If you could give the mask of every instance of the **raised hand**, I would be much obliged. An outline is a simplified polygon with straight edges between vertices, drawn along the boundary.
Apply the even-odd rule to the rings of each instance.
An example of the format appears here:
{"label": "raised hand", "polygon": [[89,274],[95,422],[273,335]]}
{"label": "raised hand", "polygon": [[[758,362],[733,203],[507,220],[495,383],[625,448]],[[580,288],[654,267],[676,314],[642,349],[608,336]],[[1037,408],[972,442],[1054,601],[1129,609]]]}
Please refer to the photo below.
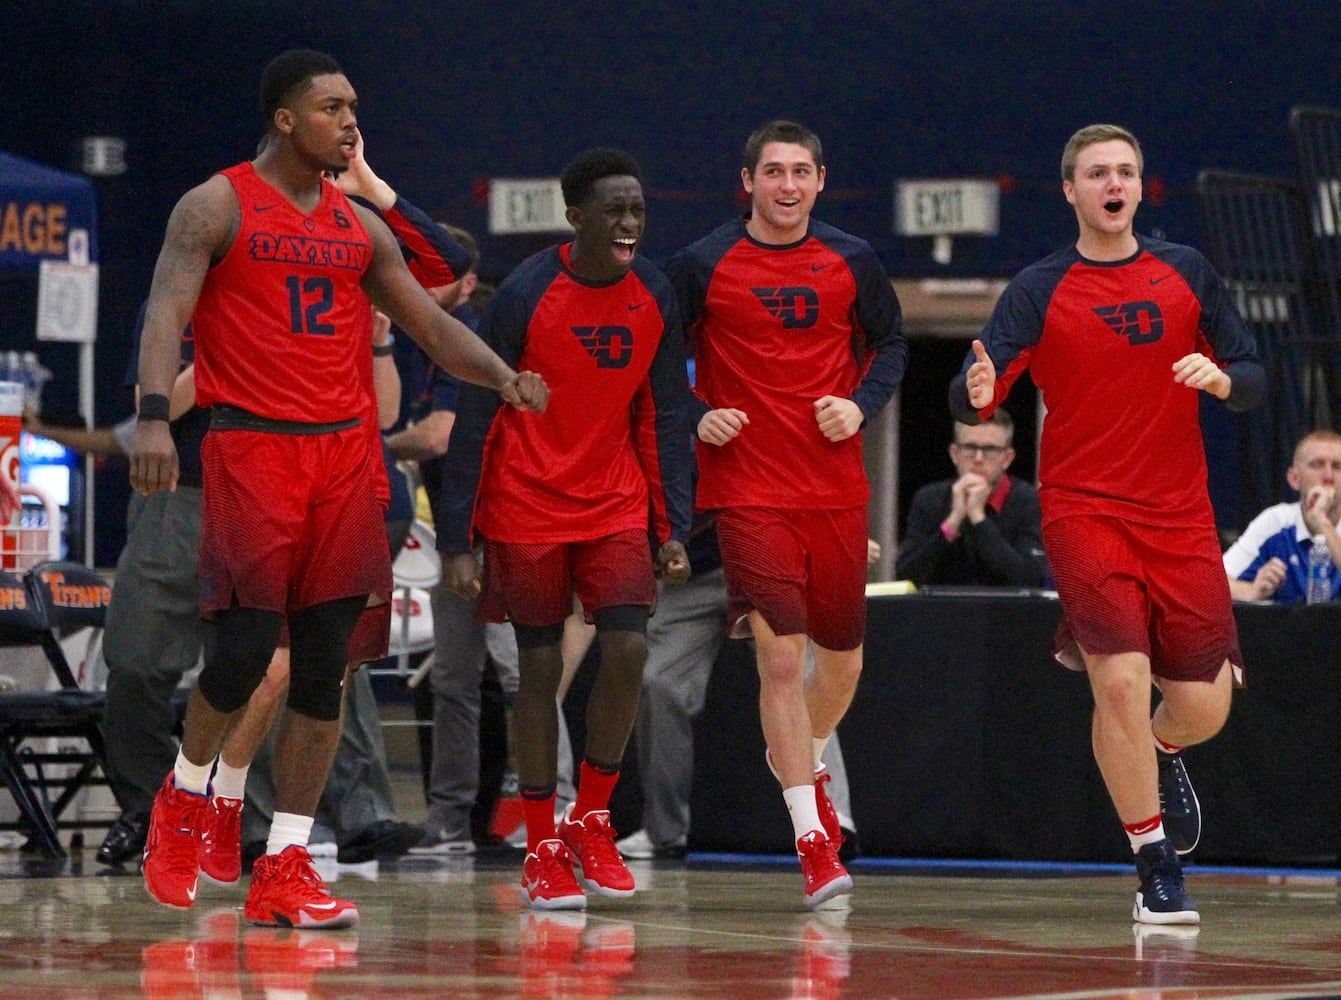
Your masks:
{"label": "raised hand", "polygon": [[972,343],[972,349],[976,359],[970,366],[967,373],[967,386],[969,403],[976,409],[982,410],[993,402],[995,394],[996,370],[981,341],[975,338]]}

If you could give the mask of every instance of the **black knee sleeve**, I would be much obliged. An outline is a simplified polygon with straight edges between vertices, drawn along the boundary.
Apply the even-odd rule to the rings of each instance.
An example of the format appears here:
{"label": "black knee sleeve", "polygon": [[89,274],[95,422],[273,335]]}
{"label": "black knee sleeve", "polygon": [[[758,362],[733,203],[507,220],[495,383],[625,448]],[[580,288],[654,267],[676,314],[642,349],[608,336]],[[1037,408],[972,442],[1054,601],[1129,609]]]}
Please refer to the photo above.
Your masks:
{"label": "black knee sleeve", "polygon": [[523,626],[514,622],[513,627],[519,649],[530,649],[558,645],[562,639],[564,626],[562,622],[546,626]]}
{"label": "black knee sleeve", "polygon": [[343,679],[347,666],[349,641],[366,603],[366,597],[358,596],[323,603],[294,613],[289,620],[291,646],[289,690],[286,703],[288,708],[302,715],[321,721],[333,721],[339,718]]}
{"label": "black knee sleeve", "polygon": [[650,608],[642,605],[617,605],[599,609],[592,613],[593,623],[598,633],[610,631],[626,631],[646,635]]}
{"label": "black knee sleeve", "polygon": [[219,712],[230,713],[244,706],[265,675],[276,648],[284,618],[277,612],[235,606],[216,615],[212,640],[207,646],[209,653],[198,680],[198,689],[209,705]]}

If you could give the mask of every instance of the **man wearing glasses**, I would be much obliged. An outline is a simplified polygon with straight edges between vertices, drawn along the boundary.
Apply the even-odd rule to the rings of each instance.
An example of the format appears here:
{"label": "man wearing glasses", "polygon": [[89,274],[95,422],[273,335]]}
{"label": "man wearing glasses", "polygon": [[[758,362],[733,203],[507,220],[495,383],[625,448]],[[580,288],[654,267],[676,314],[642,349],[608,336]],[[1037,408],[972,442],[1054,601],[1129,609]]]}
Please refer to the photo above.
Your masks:
{"label": "man wearing glasses", "polygon": [[1012,418],[1000,407],[985,422],[972,426],[956,422],[949,454],[958,476],[922,486],[913,497],[906,534],[898,550],[895,576],[919,585],[937,584],[1036,587],[1043,585],[1045,572],[1039,501],[1035,486],[1023,479],[1006,474],[1014,458]]}

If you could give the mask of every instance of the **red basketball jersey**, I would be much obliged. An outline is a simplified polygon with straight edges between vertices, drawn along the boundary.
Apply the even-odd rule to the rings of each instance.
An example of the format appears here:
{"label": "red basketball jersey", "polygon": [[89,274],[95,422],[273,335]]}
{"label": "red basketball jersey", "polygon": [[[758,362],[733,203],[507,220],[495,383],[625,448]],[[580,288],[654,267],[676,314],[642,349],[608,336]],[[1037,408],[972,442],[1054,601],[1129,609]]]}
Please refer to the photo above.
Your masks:
{"label": "red basketball jersey", "polygon": [[325,180],[316,210],[306,215],[257,175],[250,162],[222,171],[232,184],[241,207],[241,228],[224,258],[208,272],[192,321],[195,335],[197,396],[199,405],[230,404],[268,418],[319,423],[367,416],[371,402],[366,376],[370,346],[369,301],[359,285],[373,254],[370,239],[345,194]]}

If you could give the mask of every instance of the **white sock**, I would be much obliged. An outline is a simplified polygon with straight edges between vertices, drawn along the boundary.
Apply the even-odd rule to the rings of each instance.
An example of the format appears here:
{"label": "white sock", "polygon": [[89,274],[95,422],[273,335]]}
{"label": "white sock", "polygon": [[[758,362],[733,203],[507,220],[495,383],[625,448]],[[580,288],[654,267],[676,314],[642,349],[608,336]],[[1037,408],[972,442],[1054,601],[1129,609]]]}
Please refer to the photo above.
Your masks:
{"label": "white sock", "polygon": [[784,789],[783,793],[790,815],[794,831],[794,837],[798,840],[806,834],[814,830],[823,831],[816,804],[815,787],[812,783]]}
{"label": "white sock", "polygon": [[191,762],[186,758],[183,751],[179,750],[173,769],[174,777],[174,784],[177,789],[200,795],[206,795],[208,790],[213,761],[203,765],[198,765]]}
{"label": "white sock", "polygon": [[812,754],[815,773],[819,773],[824,767],[822,760],[822,756],[832,735],[831,733],[829,737],[812,737]]}
{"label": "white sock", "polygon": [[213,780],[213,792],[216,797],[240,800],[244,798],[247,774],[250,766],[236,767],[227,764],[221,756],[217,762]]}
{"label": "white sock", "polygon": [[266,848],[266,854],[278,854],[291,845],[306,847],[310,837],[313,824],[313,817],[275,811],[272,822]]}
{"label": "white sock", "polygon": [[1158,842],[1166,838],[1166,834],[1161,820],[1152,828],[1143,832],[1134,832],[1130,827],[1125,827],[1131,846],[1133,854],[1139,853],[1141,847]]}
{"label": "white sock", "polygon": [[1169,755],[1175,755],[1180,753],[1184,748],[1180,746],[1168,743],[1164,741],[1154,734],[1152,729],[1152,736],[1154,744],[1157,750]]}

